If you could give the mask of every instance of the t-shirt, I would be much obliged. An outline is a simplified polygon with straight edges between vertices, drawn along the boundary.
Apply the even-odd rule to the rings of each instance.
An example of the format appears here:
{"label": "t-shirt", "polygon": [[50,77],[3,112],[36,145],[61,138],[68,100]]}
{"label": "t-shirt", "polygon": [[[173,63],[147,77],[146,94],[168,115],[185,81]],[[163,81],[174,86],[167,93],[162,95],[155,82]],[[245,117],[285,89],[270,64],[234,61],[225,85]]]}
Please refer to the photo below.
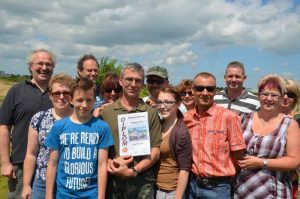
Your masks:
{"label": "t-shirt", "polygon": [[113,144],[113,140],[111,132],[106,122],[102,121],[98,118],[92,117],[89,122],[82,124],[74,123],[69,117],[57,121],[53,126],[46,140],[46,146],[51,149],[59,151],[59,155],[56,180],[57,188],[56,198],[76,197],[81,198],[97,198],[98,192],[97,174],[98,164],[98,150],[107,148]]}
{"label": "t-shirt", "polygon": [[27,146],[28,127],[30,122],[33,115],[39,111],[46,110],[52,107],[52,103],[49,98],[48,89],[44,92],[43,92],[34,84],[30,81],[25,81],[17,84],[12,87],[8,92],[4,100],[0,110],[0,124],[12,126],[11,139],[11,146],[12,150],[11,155],[11,163],[16,164],[23,163],[25,157]]}

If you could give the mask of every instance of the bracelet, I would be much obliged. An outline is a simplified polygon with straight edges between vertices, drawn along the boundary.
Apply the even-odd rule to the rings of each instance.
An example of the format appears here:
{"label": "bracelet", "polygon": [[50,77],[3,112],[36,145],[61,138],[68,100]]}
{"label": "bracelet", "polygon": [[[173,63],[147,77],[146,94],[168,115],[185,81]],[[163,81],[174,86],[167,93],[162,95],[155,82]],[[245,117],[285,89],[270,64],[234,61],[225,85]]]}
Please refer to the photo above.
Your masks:
{"label": "bracelet", "polygon": [[134,167],[129,168],[133,171],[134,175],[135,178],[138,174],[137,169],[136,171],[135,167]]}
{"label": "bracelet", "polygon": [[263,161],[263,167],[261,168],[266,169],[267,169],[267,166],[268,162],[266,158],[264,158]]}

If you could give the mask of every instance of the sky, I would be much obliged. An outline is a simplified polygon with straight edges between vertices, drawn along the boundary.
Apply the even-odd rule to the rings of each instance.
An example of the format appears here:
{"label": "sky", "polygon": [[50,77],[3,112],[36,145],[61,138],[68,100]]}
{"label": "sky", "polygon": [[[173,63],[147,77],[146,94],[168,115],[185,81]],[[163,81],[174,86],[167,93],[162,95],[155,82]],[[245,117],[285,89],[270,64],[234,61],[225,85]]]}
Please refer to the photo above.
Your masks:
{"label": "sky", "polygon": [[169,75],[170,82],[175,85],[182,79],[192,79],[199,72],[209,72],[215,75],[217,80],[217,86],[221,87],[225,86],[223,75],[228,62],[239,61],[244,64],[247,77],[245,84],[246,88],[255,88],[259,79],[268,74],[277,74],[300,81],[300,0],[118,0],[88,0],[84,1],[74,0],[50,0],[46,1],[34,0],[0,0],[0,69],[9,74],[29,74],[26,62],[27,55],[34,49],[45,48],[53,52],[57,58],[55,73],[62,72],[75,76],[77,61],[84,54],[92,53],[99,59],[106,56],[117,59],[117,63],[123,65],[130,62],[138,62],[146,68],[157,65],[167,68]]}

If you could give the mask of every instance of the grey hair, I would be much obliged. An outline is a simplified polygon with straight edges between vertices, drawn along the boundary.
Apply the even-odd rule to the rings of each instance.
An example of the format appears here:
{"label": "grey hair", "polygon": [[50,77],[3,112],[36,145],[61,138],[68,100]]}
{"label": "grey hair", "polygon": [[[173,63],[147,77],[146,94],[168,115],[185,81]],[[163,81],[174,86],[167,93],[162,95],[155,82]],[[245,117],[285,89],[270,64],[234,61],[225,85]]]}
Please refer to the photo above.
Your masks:
{"label": "grey hair", "polygon": [[121,75],[123,78],[124,74],[124,71],[127,69],[135,71],[142,73],[143,73],[143,79],[144,77],[144,69],[140,64],[136,63],[129,63],[125,65],[124,65],[121,71]]}

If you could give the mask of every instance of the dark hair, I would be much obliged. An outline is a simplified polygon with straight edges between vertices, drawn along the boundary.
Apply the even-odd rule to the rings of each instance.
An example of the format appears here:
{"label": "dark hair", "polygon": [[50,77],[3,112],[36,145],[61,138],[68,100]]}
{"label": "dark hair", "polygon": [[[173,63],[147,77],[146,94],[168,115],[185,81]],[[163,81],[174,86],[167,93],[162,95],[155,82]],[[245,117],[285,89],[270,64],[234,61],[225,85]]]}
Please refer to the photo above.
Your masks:
{"label": "dark hair", "polygon": [[[159,93],[163,92],[164,93],[168,93],[172,95],[173,95],[173,98],[174,96],[176,102],[179,103],[181,103],[181,96],[179,92],[176,87],[175,87],[171,85],[168,85],[164,87],[159,90]],[[180,119],[184,119],[182,118],[184,117],[182,113],[178,108],[177,110],[177,118]]]}
{"label": "dark hair", "polygon": [[211,77],[212,78],[216,81],[216,80],[215,76],[210,73],[206,72],[200,72],[202,73],[198,73],[194,78],[194,80],[199,77],[207,78]]}
{"label": "dark hair", "polygon": [[92,89],[93,89],[94,94],[94,98],[96,98],[96,87],[94,82],[88,78],[84,77],[77,77],[75,81],[75,85],[72,87],[71,92],[71,96],[73,99],[75,91],[78,90],[82,90],[86,91]]}
{"label": "dark hair", "polygon": [[99,69],[99,64],[97,60],[94,55],[90,54],[86,54],[84,55],[78,60],[77,65],[77,69],[78,71],[82,71],[83,70],[83,66],[85,61],[90,59],[95,61]]}
{"label": "dark hair", "polygon": [[225,73],[226,76],[228,68],[232,68],[230,67],[235,68],[240,68],[242,70],[243,74],[244,75],[245,75],[245,71],[244,66],[241,62],[236,61],[232,61],[234,62],[231,62],[227,65]]}
{"label": "dark hair", "polygon": [[101,85],[101,93],[103,94],[105,91],[105,89],[110,88],[117,88],[121,87],[120,82],[119,84],[119,79],[120,79],[119,75],[115,73],[109,73],[105,74],[105,75]]}

